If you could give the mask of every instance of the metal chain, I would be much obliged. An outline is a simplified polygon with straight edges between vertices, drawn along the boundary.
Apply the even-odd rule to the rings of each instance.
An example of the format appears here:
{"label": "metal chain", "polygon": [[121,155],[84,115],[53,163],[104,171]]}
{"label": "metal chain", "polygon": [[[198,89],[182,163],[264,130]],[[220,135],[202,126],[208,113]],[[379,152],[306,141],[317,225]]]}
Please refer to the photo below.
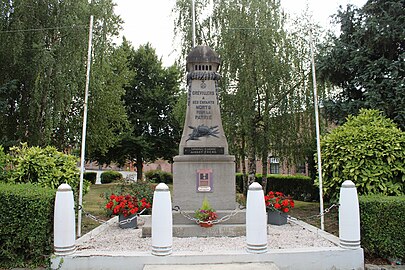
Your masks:
{"label": "metal chain", "polygon": [[209,224],[216,224],[227,221],[228,220],[232,217],[234,216],[242,210],[244,208],[239,207],[234,210],[229,214],[224,216],[219,219],[211,221],[212,220],[207,221],[203,221],[195,218],[182,211],[181,210],[179,206],[174,206],[173,209],[174,211],[178,211],[184,217],[192,221],[196,222],[196,224],[204,223]]}
{"label": "metal chain", "polygon": [[[336,207],[337,209],[339,206],[339,204],[332,204],[331,206],[326,209],[324,209],[323,213],[318,214],[303,218],[298,218],[301,220],[307,220],[317,218],[321,218],[319,217],[323,216],[328,213],[334,208]],[[289,216],[289,218],[293,218],[291,217]]]}
{"label": "metal chain", "polygon": [[[79,205],[78,209],[81,209],[85,215],[87,217],[93,220],[102,224],[106,223],[107,221],[100,219],[88,212],[83,209],[83,206]],[[133,217],[123,220],[119,222],[120,225],[124,225],[131,222],[132,220],[136,218],[143,213],[146,209],[145,207],[141,212],[138,213]]]}
{"label": "metal chain", "polygon": [[147,209],[145,207],[143,210],[132,217],[128,218],[124,220],[120,221],[119,222],[120,225],[124,225],[128,223],[132,222],[132,220],[137,219],[139,216],[140,215]]}
{"label": "metal chain", "polygon": [[107,221],[98,218],[95,216],[84,210],[82,206],[78,206],[81,207],[82,210],[86,217],[87,217],[95,221],[100,223],[101,224],[107,223],[105,222]]}

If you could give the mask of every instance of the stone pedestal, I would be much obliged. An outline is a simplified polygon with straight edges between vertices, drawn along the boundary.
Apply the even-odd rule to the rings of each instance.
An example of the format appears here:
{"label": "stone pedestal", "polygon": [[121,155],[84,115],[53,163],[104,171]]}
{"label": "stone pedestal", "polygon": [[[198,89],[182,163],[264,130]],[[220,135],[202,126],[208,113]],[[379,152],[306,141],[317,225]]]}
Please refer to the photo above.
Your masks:
{"label": "stone pedestal", "polygon": [[[173,179],[174,183],[173,194],[173,206],[179,206],[181,210],[186,210],[195,211],[200,207],[205,196],[215,210],[233,210],[236,208],[235,193],[235,169],[234,156],[226,155],[205,156],[199,155],[197,156],[177,156],[174,158],[173,171]],[[210,191],[199,191],[199,176],[198,171],[209,171]]]}

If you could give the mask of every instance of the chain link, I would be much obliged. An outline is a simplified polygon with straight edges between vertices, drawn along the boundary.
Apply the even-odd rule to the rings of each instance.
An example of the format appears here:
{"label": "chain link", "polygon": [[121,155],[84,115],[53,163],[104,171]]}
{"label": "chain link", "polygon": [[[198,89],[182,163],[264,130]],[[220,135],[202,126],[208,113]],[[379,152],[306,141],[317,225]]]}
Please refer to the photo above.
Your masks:
{"label": "chain link", "polygon": [[[106,223],[107,221],[100,219],[88,212],[83,209],[83,206],[79,205],[78,209],[81,209],[85,215],[87,217],[93,220],[102,224]],[[130,218],[123,220],[119,222],[120,225],[124,225],[131,222],[132,220],[137,218],[140,215],[147,209],[145,208],[140,212],[138,213],[134,216]]]}
{"label": "chain link", "polygon": [[86,217],[87,217],[95,221],[101,223],[99,224],[103,224],[107,222],[106,221],[98,218],[95,216],[84,210],[82,206],[79,206],[82,210]]}
{"label": "chain link", "polygon": [[198,224],[202,223],[209,224],[216,224],[227,221],[228,220],[232,217],[239,213],[243,208],[241,207],[237,208],[234,210],[229,214],[224,216],[219,219],[215,220],[203,221],[195,218],[182,211],[181,210],[179,206],[174,206],[173,209],[175,211],[179,211],[182,216],[191,221],[197,222],[195,223]]}
{"label": "chain link", "polygon": [[323,216],[328,213],[334,208],[338,208],[339,206],[339,204],[332,204],[331,206],[325,209],[324,209],[323,213],[318,214],[310,216],[303,218],[298,218],[301,220],[308,220],[312,219],[319,218],[322,216]]}

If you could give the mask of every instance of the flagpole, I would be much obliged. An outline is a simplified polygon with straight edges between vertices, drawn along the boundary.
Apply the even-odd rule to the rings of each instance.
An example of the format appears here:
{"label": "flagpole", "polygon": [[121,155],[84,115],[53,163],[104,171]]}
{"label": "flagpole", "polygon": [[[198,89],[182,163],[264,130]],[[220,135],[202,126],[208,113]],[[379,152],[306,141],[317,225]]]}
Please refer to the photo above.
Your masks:
{"label": "flagpole", "polygon": [[196,31],[195,26],[195,19],[196,21],[195,14],[195,0],[192,0],[192,47],[194,48],[196,43],[195,40]]}
{"label": "flagpole", "polygon": [[90,73],[91,61],[92,46],[93,26],[93,15],[91,15],[90,18],[89,36],[88,41],[88,47],[87,66],[86,77],[85,92],[85,96],[83,110],[83,115],[82,138],[81,148],[80,169],[80,178],[79,191],[78,218],[77,233],[77,237],[81,237],[81,230],[82,212],[83,190],[84,167],[85,161],[85,148],[86,140],[87,118],[88,99],[89,91]]}
{"label": "flagpole", "polygon": [[317,86],[316,79],[316,73],[314,57],[313,41],[312,36],[312,31],[310,31],[310,49],[311,53],[312,71],[313,88],[314,102],[315,117],[316,133],[317,155],[318,176],[319,184],[320,207],[321,229],[322,230],[324,230],[324,218],[323,211],[324,213],[323,199],[322,166],[321,159],[320,136],[319,119],[318,104]]}

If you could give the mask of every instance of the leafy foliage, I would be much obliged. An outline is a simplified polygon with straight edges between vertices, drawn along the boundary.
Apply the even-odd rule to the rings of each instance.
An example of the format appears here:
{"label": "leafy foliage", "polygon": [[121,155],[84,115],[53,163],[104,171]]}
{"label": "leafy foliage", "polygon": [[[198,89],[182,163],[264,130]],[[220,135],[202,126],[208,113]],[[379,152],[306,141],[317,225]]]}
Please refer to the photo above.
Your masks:
{"label": "leafy foliage", "polygon": [[138,179],[142,178],[142,166],[145,161],[153,161],[159,158],[170,160],[178,151],[176,142],[180,140],[180,130],[179,125],[174,116],[173,109],[177,101],[180,79],[180,72],[175,65],[168,68],[162,67],[162,63],[158,58],[154,49],[148,43],[135,50],[131,47],[128,55],[127,64],[129,68],[133,73],[123,98],[131,128],[122,133],[116,147],[112,148],[109,153],[118,163],[124,163],[127,159],[136,163]]}
{"label": "leafy foliage", "polygon": [[380,196],[360,196],[359,198],[361,221],[361,236],[362,246],[366,252],[386,259],[405,260],[405,231],[403,227],[405,223],[405,196],[392,197]]}
{"label": "leafy foliage", "polygon": [[40,1],[21,1],[3,0],[0,18],[0,41],[2,45],[0,49],[0,122],[0,143],[7,148],[20,142],[26,142],[30,145],[43,146],[51,145],[61,149],[74,148],[80,139],[84,97],[86,65],[90,14],[94,14],[93,47],[88,120],[88,153],[98,152],[104,153],[106,149],[115,143],[114,136],[125,124],[126,117],[121,98],[125,81],[126,70],[119,69],[121,60],[113,45],[111,38],[118,33],[120,19],[114,13],[112,0],[93,1],[90,5],[87,0],[65,1],[48,0]]}
{"label": "leafy foliage", "polygon": [[[302,175],[290,175],[268,174],[267,177],[268,182],[267,187],[265,194],[272,190],[278,190],[290,196],[296,200],[307,201],[312,201],[319,200],[319,189],[314,185],[313,181],[310,177]],[[236,183],[237,191],[241,193],[243,183],[242,176],[244,176],[240,173],[236,173]],[[262,174],[256,174],[255,181],[262,185],[262,181],[263,177]]]}
{"label": "leafy foliage", "polygon": [[53,214],[55,191],[49,188],[44,188],[37,185],[29,184],[10,184],[0,183],[0,201],[2,202],[0,206],[0,268],[19,267],[31,267],[42,266],[48,261],[49,257],[53,250]]}
{"label": "leafy foliage", "polygon": [[336,87],[339,92],[324,103],[330,118],[341,123],[345,122],[345,117],[350,114],[357,114],[360,108],[367,108],[378,109],[395,122],[401,129],[405,130],[405,85],[404,81],[405,59],[405,34],[403,30],[405,25],[405,7],[402,0],[370,0],[360,9],[349,5],[345,10],[340,9],[335,20],[341,25],[341,32],[339,36],[332,35],[329,40],[325,43],[317,60],[317,70],[322,80]]}
{"label": "leafy foliage", "polygon": [[[58,151],[54,147],[48,146],[44,148],[36,147],[28,147],[26,143],[18,147],[16,146],[9,149],[11,150],[9,160],[7,164],[8,175],[5,181],[11,183],[35,183],[43,187],[51,188],[56,190],[60,184],[65,183],[70,185],[76,196],[77,196],[79,187],[79,172],[77,166],[77,158]],[[88,190],[90,183],[84,180],[84,192]]]}
{"label": "leafy foliage", "polygon": [[172,184],[173,182],[173,177],[172,173],[170,173],[160,170],[150,170],[145,173],[145,179],[153,183],[159,183]]}
{"label": "leafy foliage", "polygon": [[7,156],[4,151],[4,149],[2,145],[0,145],[0,182],[4,181],[6,176],[6,170]]}
{"label": "leafy foliage", "polygon": [[95,184],[97,179],[97,173],[95,172],[85,172],[83,176],[84,178],[85,179],[91,183],[91,184]]}
{"label": "leafy foliage", "polygon": [[323,137],[321,141],[323,184],[325,195],[336,198],[339,192],[339,188],[344,181],[348,179],[352,180],[356,185],[359,194],[372,194],[399,195],[404,193],[405,173],[405,133],[396,127],[393,121],[382,116],[380,112],[373,110],[361,109],[358,116],[349,116],[345,124],[335,129],[329,134]]}
{"label": "leafy foliage", "polygon": [[122,180],[123,178],[122,174],[116,171],[106,171],[101,174],[101,183],[104,184],[111,183],[115,181]]}

